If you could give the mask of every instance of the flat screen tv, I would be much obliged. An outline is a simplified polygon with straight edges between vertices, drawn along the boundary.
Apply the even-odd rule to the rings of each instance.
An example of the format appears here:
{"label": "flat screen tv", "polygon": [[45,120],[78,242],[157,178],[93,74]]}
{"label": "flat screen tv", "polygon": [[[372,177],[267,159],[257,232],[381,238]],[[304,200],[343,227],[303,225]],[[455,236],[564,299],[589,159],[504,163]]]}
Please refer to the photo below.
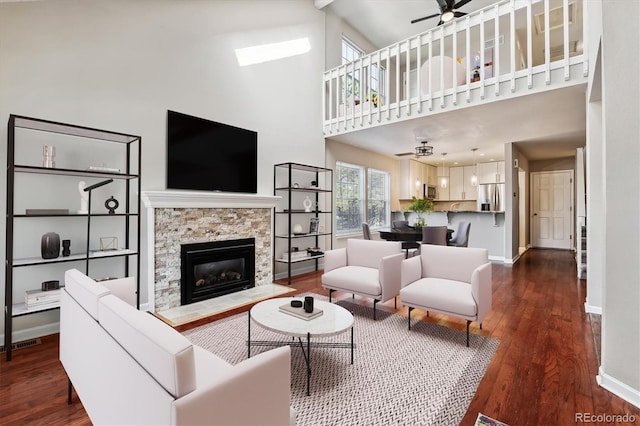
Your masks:
{"label": "flat screen tv", "polygon": [[257,194],[257,132],[176,112],[169,109],[167,119],[167,189],[197,190]]}

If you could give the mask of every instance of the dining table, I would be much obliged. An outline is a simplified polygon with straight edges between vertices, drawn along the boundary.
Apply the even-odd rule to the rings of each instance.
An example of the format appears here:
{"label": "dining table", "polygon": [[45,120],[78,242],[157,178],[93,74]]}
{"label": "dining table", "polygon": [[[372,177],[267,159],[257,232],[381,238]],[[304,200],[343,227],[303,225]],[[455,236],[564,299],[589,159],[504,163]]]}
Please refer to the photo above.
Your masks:
{"label": "dining table", "polygon": [[[402,248],[405,252],[407,257],[410,249],[418,249],[423,238],[422,229],[408,226],[407,227],[397,228],[387,228],[378,230],[381,239],[389,241],[398,241],[402,242]],[[454,229],[447,228],[447,244],[451,239]]]}

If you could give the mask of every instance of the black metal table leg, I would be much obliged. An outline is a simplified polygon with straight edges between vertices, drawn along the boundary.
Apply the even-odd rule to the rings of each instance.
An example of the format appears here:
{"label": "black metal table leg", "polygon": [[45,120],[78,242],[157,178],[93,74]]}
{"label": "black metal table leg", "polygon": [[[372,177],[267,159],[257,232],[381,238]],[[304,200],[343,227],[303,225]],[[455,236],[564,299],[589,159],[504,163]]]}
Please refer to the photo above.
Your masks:
{"label": "black metal table leg", "polygon": [[310,396],[310,386],[311,370],[311,366],[310,345],[310,333],[307,333],[307,361],[308,359],[307,366],[307,396]]}
{"label": "black metal table leg", "polygon": [[250,311],[248,311],[248,329],[247,348],[247,358],[250,358],[251,338],[251,326],[250,328],[251,320]]}
{"label": "black metal table leg", "polygon": [[354,360],[354,330],[352,325],[351,330],[351,363],[353,366]]}
{"label": "black metal table leg", "polygon": [[70,379],[68,379],[68,405],[71,405],[72,403],[72,383]]}

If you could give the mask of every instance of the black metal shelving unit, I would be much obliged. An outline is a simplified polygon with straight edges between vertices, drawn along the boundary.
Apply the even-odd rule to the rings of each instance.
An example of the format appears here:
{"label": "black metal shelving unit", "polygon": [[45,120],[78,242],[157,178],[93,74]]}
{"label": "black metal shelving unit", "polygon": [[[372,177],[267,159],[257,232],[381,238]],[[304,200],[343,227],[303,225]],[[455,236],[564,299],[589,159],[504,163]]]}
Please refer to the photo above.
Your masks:
{"label": "black metal shelving unit", "polygon": [[[7,165],[5,294],[4,325],[6,360],[10,361],[12,357],[12,342],[13,318],[59,309],[59,306],[48,305],[44,307],[27,309],[26,303],[17,303],[14,299],[14,269],[19,268],[47,268],[54,264],[76,262],[79,270],[84,265],[85,273],[89,272],[89,264],[100,259],[122,258],[124,276],[130,276],[131,269],[135,269],[137,306],[140,307],[140,247],[141,137],[127,134],[15,115],[11,115],[8,122]],[[16,188],[16,176],[29,174],[36,175],[44,179],[54,179],[58,176],[94,179],[107,179],[124,182],[124,202],[118,206],[120,211],[113,214],[99,212],[100,205],[94,204],[88,213],[51,214],[43,213],[26,214],[15,210],[17,196],[26,196],[39,202],[39,188],[33,186]],[[69,224],[61,221],[74,221],[71,227],[86,230],[87,246],[91,236],[91,217],[117,218],[118,222],[110,225],[124,230],[125,239],[123,246],[107,251],[83,251],[51,259],[44,259],[35,252],[26,257],[14,257],[16,247],[24,239],[15,231],[42,222],[52,225]],[[89,158],[100,158],[96,144],[117,144],[116,153],[125,157],[119,160],[125,167],[121,170],[90,170],[78,163],[78,169],[38,166],[39,157],[33,149],[39,143],[47,144],[50,139],[69,147],[68,157],[75,158],[84,155]],[[59,277],[61,284],[64,277]]]}
{"label": "black metal shelving unit", "polygon": [[[310,261],[314,261],[316,270],[318,270],[319,260],[324,257],[324,251],[316,255],[310,255],[303,258],[293,259],[291,254],[294,241],[304,244],[310,240],[314,242],[314,247],[324,250],[332,248],[332,240],[333,220],[332,203],[333,169],[296,163],[288,162],[274,165],[274,195],[284,196],[284,200],[274,209],[274,263],[273,268],[274,280],[276,273],[276,264],[281,263],[287,264],[287,280],[290,285],[292,264]],[[309,233],[294,234],[293,227],[293,217],[299,217],[306,219],[316,218],[319,222],[324,224],[324,231]],[[297,193],[313,197],[312,204],[313,208],[308,212],[303,208],[294,208],[294,203],[300,204],[300,200],[294,200]],[[278,258],[280,248],[286,242],[286,253],[289,253],[289,258]],[[328,246],[320,247],[320,240],[330,239]],[[286,221],[285,233],[282,232],[282,220]],[[316,182],[315,188],[308,184],[312,181]],[[296,178],[302,181],[296,185]]]}

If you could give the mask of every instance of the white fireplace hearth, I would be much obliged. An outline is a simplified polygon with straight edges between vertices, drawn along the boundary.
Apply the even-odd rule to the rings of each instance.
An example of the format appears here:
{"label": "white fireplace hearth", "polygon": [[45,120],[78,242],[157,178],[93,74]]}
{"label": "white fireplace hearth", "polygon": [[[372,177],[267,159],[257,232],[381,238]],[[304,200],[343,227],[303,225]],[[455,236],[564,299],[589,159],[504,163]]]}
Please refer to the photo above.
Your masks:
{"label": "white fireplace hearth", "polygon": [[143,191],[141,198],[145,207],[147,240],[146,255],[147,274],[149,278],[148,295],[148,305],[151,312],[166,311],[180,306],[180,254],[181,244],[230,240],[242,238],[255,238],[255,283],[256,287],[272,284],[272,249],[273,209],[279,197],[249,194],[168,191]]}

